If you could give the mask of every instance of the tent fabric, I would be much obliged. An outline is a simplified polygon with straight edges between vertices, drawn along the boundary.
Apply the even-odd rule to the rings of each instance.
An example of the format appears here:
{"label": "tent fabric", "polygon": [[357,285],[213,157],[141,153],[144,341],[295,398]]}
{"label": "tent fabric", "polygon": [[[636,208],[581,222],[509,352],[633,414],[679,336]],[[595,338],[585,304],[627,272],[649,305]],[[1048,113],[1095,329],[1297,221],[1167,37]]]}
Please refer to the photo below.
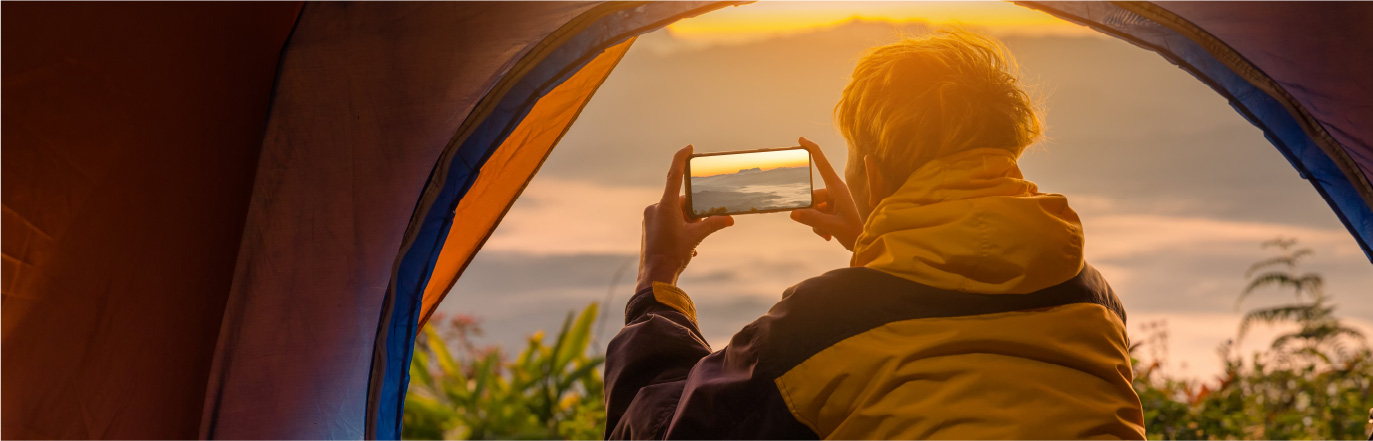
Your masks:
{"label": "tent fabric", "polygon": [[[419,327],[423,325],[452,287],[461,273],[533,176],[599,86],[634,42],[633,37],[603,52],[563,83],[537,101],[526,117],[496,149],[482,167],[471,189],[458,203],[452,218],[465,220],[450,227],[431,276],[423,292]],[[474,232],[486,232],[479,236]]]}
{"label": "tent fabric", "polygon": [[214,366],[207,387],[201,434],[203,438],[363,438],[365,434],[370,372],[383,295],[387,292],[408,221],[437,159],[474,107],[526,53],[560,26],[596,5],[592,3],[424,3],[308,3],[285,49],[238,256],[237,267],[223,319]]}
{"label": "tent fabric", "polygon": [[1368,105],[1373,96],[1366,74],[1373,66],[1373,5],[1360,3],[1326,4],[1319,8],[1288,2],[1159,3],[1137,2],[1017,2],[1126,40],[1155,52],[1197,77],[1229,100],[1232,106],[1259,129],[1329,204],[1369,257],[1373,261],[1373,186],[1369,185],[1373,160],[1373,106]]}
{"label": "tent fabric", "polygon": [[3,127],[0,175],[3,191],[3,345],[3,405],[0,438],[187,439],[197,435],[200,408],[247,207],[279,54],[300,9],[301,3],[3,3]]}
{"label": "tent fabric", "polygon": [[[454,217],[459,202],[470,190],[486,162],[525,118],[540,99],[602,52],[639,34],[657,29],[674,21],[731,4],[727,2],[612,2],[602,4],[564,24],[508,74],[506,80],[488,95],[458,131],[433,170],[429,184],[418,203],[401,247],[401,255],[392,285],[387,291],[375,345],[367,423],[369,437],[394,438],[400,435],[401,414],[415,337],[422,316],[423,296],[449,232],[458,224],[464,234],[476,234],[483,241],[495,224],[481,229],[481,219],[460,219]],[[532,175],[508,175],[522,188]],[[544,130],[561,133],[565,128],[550,128]],[[537,124],[547,124],[553,121],[530,121]],[[465,264],[469,258],[454,259]]]}
{"label": "tent fabric", "polygon": [[1366,200],[1373,204],[1373,188],[1367,182],[1373,179],[1373,123],[1373,88],[1368,85],[1369,72],[1373,72],[1373,6],[1365,2],[1327,3],[1318,6],[1287,2],[1246,2],[1242,6],[1203,2],[1164,2],[1153,6],[1173,13],[1184,18],[1226,44],[1281,87],[1280,93],[1288,94],[1342,147],[1364,177],[1361,189]]}

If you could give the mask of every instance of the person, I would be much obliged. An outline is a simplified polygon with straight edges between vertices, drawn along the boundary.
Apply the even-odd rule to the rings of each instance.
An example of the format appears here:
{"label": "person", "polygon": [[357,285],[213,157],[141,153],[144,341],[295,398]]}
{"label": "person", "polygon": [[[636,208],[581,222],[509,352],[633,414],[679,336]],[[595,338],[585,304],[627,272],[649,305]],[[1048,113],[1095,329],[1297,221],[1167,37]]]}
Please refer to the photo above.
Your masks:
{"label": "person", "polygon": [[698,326],[693,301],[675,284],[704,238],[734,223],[729,215],[693,220],[684,215],[681,190],[684,164],[694,147],[684,147],[673,157],[662,199],[644,211],[642,252],[636,292],[627,304],[624,328],[611,340],[606,356],[607,439],[801,439],[948,438],[971,439],[1144,439],[1143,415],[1133,382],[1124,308],[1102,275],[1084,261],[1082,224],[1063,195],[1043,193],[1020,173],[1016,158],[1042,134],[1039,111],[1016,77],[1016,64],[1003,45],[991,38],[956,29],[874,48],[860,59],[835,111],[835,120],[848,144],[847,179],[840,179],[818,145],[802,137],[827,188],[814,191],[817,207],[792,211],[791,218],[852,251],[851,265],[795,284],[767,313],[735,334],[726,347],[713,353]]}

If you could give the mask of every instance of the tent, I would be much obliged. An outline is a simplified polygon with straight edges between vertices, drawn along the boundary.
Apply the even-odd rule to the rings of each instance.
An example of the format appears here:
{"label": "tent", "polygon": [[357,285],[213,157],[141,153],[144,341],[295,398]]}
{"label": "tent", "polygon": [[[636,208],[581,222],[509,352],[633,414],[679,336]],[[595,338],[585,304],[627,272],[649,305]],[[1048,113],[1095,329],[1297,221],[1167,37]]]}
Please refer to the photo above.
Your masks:
{"label": "tent", "polygon": [[[636,36],[733,2],[365,3],[7,3],[3,7],[3,132],[0,166],[3,195],[3,434],[7,438],[397,438],[414,336]],[[1322,195],[1371,259],[1373,238],[1373,88],[1367,75],[1373,65],[1373,4],[1020,2],[1154,51],[1227,97]]]}

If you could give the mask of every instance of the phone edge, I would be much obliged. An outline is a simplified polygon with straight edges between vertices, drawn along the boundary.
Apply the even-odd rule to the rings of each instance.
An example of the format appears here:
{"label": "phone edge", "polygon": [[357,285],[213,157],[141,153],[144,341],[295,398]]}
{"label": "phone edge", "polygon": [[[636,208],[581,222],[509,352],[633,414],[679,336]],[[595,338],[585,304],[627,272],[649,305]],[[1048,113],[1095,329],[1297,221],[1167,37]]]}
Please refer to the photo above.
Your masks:
{"label": "phone edge", "polygon": [[691,194],[691,176],[690,172],[691,160],[698,157],[761,152],[800,149],[807,151],[808,165],[808,176],[810,191],[810,201],[808,205],[791,208],[783,208],[753,211],[747,211],[729,212],[717,215],[724,216],[739,214],[762,214],[789,211],[800,209],[813,208],[815,204],[814,195],[814,161],[813,154],[804,146],[797,145],[788,147],[776,147],[744,150],[702,153],[693,153],[688,156],[684,169],[683,179],[685,189],[686,205],[685,210],[690,219],[702,219],[710,216],[698,216],[694,207]]}

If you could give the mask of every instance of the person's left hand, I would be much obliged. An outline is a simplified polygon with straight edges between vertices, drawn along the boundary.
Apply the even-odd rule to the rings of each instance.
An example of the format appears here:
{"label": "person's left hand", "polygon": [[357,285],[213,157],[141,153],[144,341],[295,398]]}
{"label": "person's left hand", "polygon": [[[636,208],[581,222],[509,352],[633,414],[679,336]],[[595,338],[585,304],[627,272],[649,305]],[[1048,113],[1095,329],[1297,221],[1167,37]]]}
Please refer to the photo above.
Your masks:
{"label": "person's left hand", "polygon": [[830,164],[820,146],[802,136],[798,142],[810,152],[815,166],[824,180],[826,188],[813,190],[814,207],[794,210],[790,214],[793,220],[812,227],[813,232],[828,241],[834,238],[846,249],[852,251],[858,236],[862,233],[863,223],[848,186]]}
{"label": "person's left hand", "polygon": [[678,277],[696,253],[695,248],[710,234],[732,225],[734,220],[729,216],[712,216],[702,219],[691,219],[686,216],[685,197],[680,194],[686,162],[694,147],[689,145],[675,153],[668,175],[664,194],[658,203],[646,207],[644,214],[641,259],[636,292],[651,287],[653,282],[661,282],[675,285]]}

